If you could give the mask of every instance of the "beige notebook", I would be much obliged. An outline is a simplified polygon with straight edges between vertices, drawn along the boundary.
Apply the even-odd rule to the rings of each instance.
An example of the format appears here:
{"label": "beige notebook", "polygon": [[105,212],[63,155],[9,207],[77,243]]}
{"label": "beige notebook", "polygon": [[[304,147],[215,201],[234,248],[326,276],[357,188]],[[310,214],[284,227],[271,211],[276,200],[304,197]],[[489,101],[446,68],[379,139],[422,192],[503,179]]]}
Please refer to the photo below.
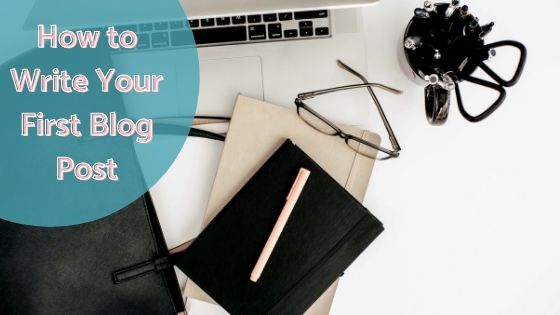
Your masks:
{"label": "beige notebook", "polygon": [[[344,140],[338,137],[324,135],[311,127],[301,120],[294,109],[292,110],[240,95],[237,99],[220,162],[210,197],[204,221],[204,225],[208,224],[225,205],[287,138],[292,140],[340,184],[348,190],[356,199],[363,201],[374,163],[375,161],[358,154],[345,144]],[[315,303],[306,313],[310,315],[325,315],[329,313],[336,289],[336,282]],[[213,300],[191,281],[188,281],[185,290],[185,296],[209,302]],[[350,127],[345,127],[344,131],[376,143],[380,142],[379,136],[370,132]]]}

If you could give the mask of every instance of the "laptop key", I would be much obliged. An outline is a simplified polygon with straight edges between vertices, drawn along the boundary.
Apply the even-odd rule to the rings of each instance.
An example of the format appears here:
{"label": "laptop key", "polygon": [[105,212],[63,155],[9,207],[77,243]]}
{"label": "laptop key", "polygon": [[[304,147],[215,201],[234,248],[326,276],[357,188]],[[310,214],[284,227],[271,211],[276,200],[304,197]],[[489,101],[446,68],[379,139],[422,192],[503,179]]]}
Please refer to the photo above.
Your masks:
{"label": "laptop key", "polygon": [[301,21],[300,20],[299,25],[300,36],[304,37],[307,36],[312,36],[313,34],[313,25],[312,21]]}
{"label": "laptop key", "polygon": [[205,19],[201,19],[201,26],[204,27],[214,26],[215,24],[215,19],[213,18],[207,18]]}
{"label": "laptop key", "polygon": [[286,38],[290,38],[297,37],[298,35],[298,30],[296,29],[292,29],[288,30],[285,30],[284,33],[284,37]]}
{"label": "laptop key", "polygon": [[297,29],[288,29],[290,30],[285,30],[284,33],[284,37],[287,38],[291,38],[296,37],[298,36],[298,32]]}
{"label": "laptop key", "polygon": [[[205,44],[221,43],[245,41],[247,40],[247,30],[246,26],[231,26],[231,27],[199,29],[192,30],[196,44],[200,45]],[[187,44],[188,37],[186,37],[188,33],[179,31],[171,33],[171,42],[173,46],[183,45]]]}
{"label": "laptop key", "polygon": [[167,30],[169,27],[169,23],[167,22],[159,22],[154,23],[154,29],[157,30]]}
{"label": "laptop key", "polygon": [[252,40],[261,40],[266,39],[266,28],[264,24],[259,24],[261,25],[255,25],[249,26],[249,39]]}
{"label": "laptop key", "polygon": [[261,21],[261,15],[249,15],[248,18],[248,22],[251,23],[260,23]]}
{"label": "laptop key", "polygon": [[232,20],[233,24],[245,24],[246,20],[246,17],[244,16],[236,16],[232,17]]}
{"label": "laptop key", "polygon": [[328,16],[328,11],[326,10],[322,10],[318,11],[309,11],[295,12],[294,15],[296,20],[308,19],[327,18]]}
{"label": "laptop key", "polygon": [[274,14],[263,14],[263,21],[266,22],[273,22],[277,21],[277,16],[274,12]]}
{"label": "laptop key", "polygon": [[270,23],[272,24],[268,24],[268,38],[273,39],[283,38],[282,37],[282,28],[281,23]]}
{"label": "laptop key", "polygon": [[184,27],[184,22],[182,21],[174,21],[170,22],[170,28],[173,29],[180,29]]}
{"label": "laptop key", "polygon": [[308,36],[312,36],[313,34],[313,29],[311,28],[300,28],[300,36],[304,37]]}
{"label": "laptop key", "polygon": [[168,32],[157,32],[151,34],[151,40],[152,48],[157,48],[168,47],[169,45],[169,37]]}
{"label": "laptop key", "polygon": [[229,25],[230,23],[230,17],[223,17],[215,19],[217,20],[217,25]]}
{"label": "laptop key", "polygon": [[328,27],[319,27],[315,29],[315,35],[320,36],[322,36],[329,35],[329,31]]}
{"label": "laptop key", "polygon": [[152,23],[141,23],[143,24],[139,24],[139,30],[140,32],[151,31],[153,30],[153,26]]}
{"label": "laptop key", "polygon": [[150,47],[150,38],[149,34],[145,34],[145,33],[143,34],[137,34],[138,40],[138,42],[136,48],[139,49],[146,49]]}
{"label": "laptop key", "polygon": [[293,18],[293,14],[290,12],[287,12],[283,13],[279,13],[279,20],[282,21],[292,20]]}
{"label": "laptop key", "polygon": [[191,28],[199,27],[199,20],[197,19],[192,19],[194,20],[189,20],[188,22]]}

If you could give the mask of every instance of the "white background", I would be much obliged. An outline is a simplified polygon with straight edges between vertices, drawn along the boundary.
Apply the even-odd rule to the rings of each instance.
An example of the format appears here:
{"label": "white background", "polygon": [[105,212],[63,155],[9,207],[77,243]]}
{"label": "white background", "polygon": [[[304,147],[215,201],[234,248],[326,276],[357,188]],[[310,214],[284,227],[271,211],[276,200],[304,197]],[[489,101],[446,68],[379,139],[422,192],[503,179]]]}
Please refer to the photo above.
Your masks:
{"label": "white background", "polygon": [[[509,89],[506,101],[489,119],[477,124],[468,123],[460,116],[454,98],[448,123],[437,128],[428,124],[424,116],[423,87],[410,80],[399,63],[398,52],[405,27],[412,15],[413,9],[422,5],[422,0],[387,0],[374,7],[366,9],[365,18],[367,27],[370,80],[388,84],[406,91],[402,96],[378,94],[403,148],[402,156],[396,160],[376,164],[364,204],[385,224],[386,230],[350,268],[343,277],[335,299],[332,314],[419,314],[492,314],[523,315],[560,314],[560,208],[558,180],[560,176],[558,139],[560,114],[559,103],[560,41],[558,37],[560,0],[533,1],[479,0],[464,1],[483,24],[494,20],[496,24],[486,42],[509,39],[518,40],[528,47],[528,60],[520,83]],[[489,104],[486,95],[471,92],[466,95],[470,104]],[[499,51],[496,60],[507,55]],[[383,134],[382,129],[371,128]]]}

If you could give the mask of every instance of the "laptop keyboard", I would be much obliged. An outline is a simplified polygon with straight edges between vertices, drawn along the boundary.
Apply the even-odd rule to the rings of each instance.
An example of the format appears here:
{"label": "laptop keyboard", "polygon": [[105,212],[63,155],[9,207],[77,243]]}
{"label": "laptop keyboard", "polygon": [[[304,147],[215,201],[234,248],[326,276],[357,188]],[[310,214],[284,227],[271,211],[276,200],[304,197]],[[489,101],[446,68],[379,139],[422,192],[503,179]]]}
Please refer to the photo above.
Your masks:
{"label": "laptop keyboard", "polygon": [[117,31],[132,30],[138,34],[138,44],[135,50],[174,48],[188,45],[188,37],[187,24],[191,28],[198,47],[221,45],[238,44],[284,40],[307,39],[331,36],[331,25],[328,11],[324,10],[317,11],[288,12],[250,15],[217,17],[200,19],[193,19],[186,21],[172,21],[126,25],[116,27]]}

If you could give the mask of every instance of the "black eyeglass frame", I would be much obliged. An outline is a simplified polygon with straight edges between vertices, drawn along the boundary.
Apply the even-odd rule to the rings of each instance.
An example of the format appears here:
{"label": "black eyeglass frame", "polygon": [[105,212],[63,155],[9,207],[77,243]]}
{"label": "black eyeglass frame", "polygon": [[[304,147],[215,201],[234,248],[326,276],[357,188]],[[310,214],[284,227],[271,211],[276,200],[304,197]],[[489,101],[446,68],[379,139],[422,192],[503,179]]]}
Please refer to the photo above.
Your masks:
{"label": "black eyeglass frame", "polygon": [[[343,86],[313,91],[298,94],[295,100],[298,116],[311,127],[324,134],[326,133],[318,129],[302,117],[301,110],[302,108],[320,120],[334,130],[335,134],[328,134],[332,136],[337,136],[343,139],[348,146],[350,141],[351,140],[370,147],[376,150],[387,154],[387,157],[379,158],[381,160],[396,158],[400,155],[401,148],[381,106],[379,101],[373,91],[372,87],[380,88],[395,94],[401,94],[402,91],[377,83],[368,83],[366,78],[339,60],[336,61],[338,65],[361,79],[364,83]],[[323,116],[305,103],[304,100],[310,99],[320,95],[341,91],[354,89],[367,88],[369,93],[373,100],[378,110],[391,142],[392,150],[380,146],[376,144],[345,132],[333,122]],[[352,148],[358,153],[367,157],[374,158],[364,154],[358,150]]]}

